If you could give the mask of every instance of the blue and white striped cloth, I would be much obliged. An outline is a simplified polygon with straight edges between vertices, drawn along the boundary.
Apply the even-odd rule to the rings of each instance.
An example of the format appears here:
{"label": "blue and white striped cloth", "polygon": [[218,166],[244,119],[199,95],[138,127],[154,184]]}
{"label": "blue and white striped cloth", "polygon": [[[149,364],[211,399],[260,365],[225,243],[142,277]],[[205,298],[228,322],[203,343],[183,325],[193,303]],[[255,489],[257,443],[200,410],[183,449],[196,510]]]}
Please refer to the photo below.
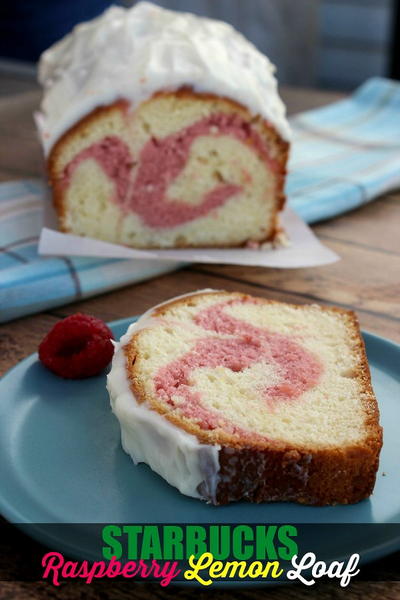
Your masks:
{"label": "blue and white striped cloth", "polygon": [[315,109],[298,115],[291,119],[294,136],[286,191],[292,208],[307,222],[311,223],[336,216],[362,205],[385,192],[400,186],[400,83],[382,78],[372,78],[355,91],[350,98],[319,109]]}
{"label": "blue and white striped cloth", "polygon": [[[309,223],[332,217],[360,206],[384,192],[400,185],[400,84],[388,80],[375,78],[368,81],[349,98],[326,107],[300,114],[292,119],[294,135],[287,188],[290,205]],[[132,260],[65,257],[44,257],[37,254],[37,242],[42,223],[43,205],[45,196],[44,185],[37,179],[0,184],[0,322],[65,304],[81,298],[85,298],[152,277],[178,267],[177,263]]]}
{"label": "blue and white striped cloth", "polygon": [[0,184],[0,322],[8,321],[21,316],[41,311],[118,288],[131,283],[135,283],[175,269],[179,266],[173,262],[74,257],[46,257],[38,255],[38,241],[43,219],[44,200],[46,192],[44,183],[38,180],[25,180]]}

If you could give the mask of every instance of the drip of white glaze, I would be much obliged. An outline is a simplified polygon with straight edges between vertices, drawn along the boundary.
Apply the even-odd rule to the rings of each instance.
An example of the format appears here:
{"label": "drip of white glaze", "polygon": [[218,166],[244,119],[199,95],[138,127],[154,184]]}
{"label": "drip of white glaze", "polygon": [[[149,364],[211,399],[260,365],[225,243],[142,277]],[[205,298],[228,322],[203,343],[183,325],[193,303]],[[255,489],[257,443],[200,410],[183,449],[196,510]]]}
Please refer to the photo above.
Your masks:
{"label": "drip of white glaze", "polygon": [[[182,430],[144,403],[139,403],[131,389],[127,373],[126,358],[123,348],[138,331],[159,322],[153,315],[154,311],[161,306],[170,302],[170,300],[149,310],[136,322],[131,324],[127,331],[115,345],[115,349],[111,370],[107,378],[107,387],[110,397],[112,410],[118,419],[121,429],[121,440],[123,448],[131,457],[135,464],[142,462],[146,463],[157,473],[182,493],[189,496],[206,499],[215,502],[216,491],[219,479],[219,454],[220,446],[200,443],[197,437]],[[196,293],[201,293],[215,291],[207,289]],[[181,298],[194,293],[177,297]]]}

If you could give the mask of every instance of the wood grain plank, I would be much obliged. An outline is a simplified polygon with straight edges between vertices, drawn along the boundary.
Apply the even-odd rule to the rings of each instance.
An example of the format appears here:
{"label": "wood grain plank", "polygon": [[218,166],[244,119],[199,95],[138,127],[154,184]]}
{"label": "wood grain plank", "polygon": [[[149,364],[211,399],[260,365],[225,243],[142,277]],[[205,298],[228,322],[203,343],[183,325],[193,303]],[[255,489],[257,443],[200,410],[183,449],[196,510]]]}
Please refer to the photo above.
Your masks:
{"label": "wood grain plank", "polygon": [[318,224],[313,227],[316,234],[323,240],[341,241],[353,246],[357,246],[379,250],[400,255],[400,243],[398,233],[400,229],[400,194],[392,194],[393,202],[389,203],[385,202],[386,196],[368,204],[361,208],[331,220]]}
{"label": "wood grain plank", "polygon": [[382,197],[381,202],[392,205],[398,205],[400,202],[400,189],[392,191],[391,191],[386,194],[386,195]]}
{"label": "wood grain plank", "polygon": [[17,138],[11,140],[6,136],[0,136],[0,161],[1,169],[13,173],[20,173],[19,177],[26,177],[27,173],[39,176],[43,174],[43,159],[41,150],[37,139],[29,139],[21,140]]}
{"label": "wood grain plank", "polygon": [[33,114],[38,108],[40,103],[41,93],[36,91],[14,95],[0,98],[0,135],[8,135],[11,140],[17,137],[24,137],[34,139],[37,137],[36,129],[33,118]]}
{"label": "wood grain plank", "polygon": [[36,84],[34,79],[26,78],[5,74],[2,71],[1,76],[1,90],[0,92],[1,96],[13,96],[17,94],[22,94],[31,92],[33,88],[38,87],[38,84]]}
{"label": "wood grain plank", "polygon": [[400,273],[398,256],[378,252],[367,248],[351,246],[341,242],[326,240],[326,244],[340,256],[341,260],[331,265],[302,269],[267,269],[259,267],[198,265],[196,269],[205,272],[220,275],[238,280],[252,282],[271,290],[279,290],[301,295],[304,299],[310,301],[335,303],[354,310],[359,310],[395,321],[400,319]]}
{"label": "wood grain plank", "polygon": [[45,335],[59,318],[48,314],[43,313],[38,315],[22,318],[0,326],[0,377],[9,369],[21,360],[32,353],[37,351],[38,345]]}
{"label": "wood grain plank", "polygon": [[[181,271],[156,278],[151,281],[129,286],[125,288],[56,309],[50,313],[25,317],[0,326],[0,375],[32,352],[36,351],[41,340],[58,319],[76,312],[86,312],[108,321],[140,314],[155,304],[167,300],[172,296],[210,287],[217,289],[236,290],[275,300],[302,304],[309,302],[309,299],[287,290],[272,289],[256,282],[247,282],[200,270],[185,269]],[[391,319],[357,310],[362,327],[374,333],[388,337],[400,342],[400,332]]]}
{"label": "wood grain plank", "polygon": [[[255,281],[232,278],[222,273],[205,271],[203,267],[190,268],[156,278],[149,282],[144,282],[87,300],[56,309],[50,314],[60,317],[79,311],[87,312],[108,321],[140,314],[155,304],[167,300],[173,296],[186,293],[205,288],[224,289],[230,291],[239,291],[275,300],[301,304],[308,303],[313,300],[291,290],[270,288]],[[362,327],[374,333],[400,341],[400,331],[397,323],[386,317],[369,313],[361,310],[357,310]],[[328,300],[325,304],[332,304]]]}

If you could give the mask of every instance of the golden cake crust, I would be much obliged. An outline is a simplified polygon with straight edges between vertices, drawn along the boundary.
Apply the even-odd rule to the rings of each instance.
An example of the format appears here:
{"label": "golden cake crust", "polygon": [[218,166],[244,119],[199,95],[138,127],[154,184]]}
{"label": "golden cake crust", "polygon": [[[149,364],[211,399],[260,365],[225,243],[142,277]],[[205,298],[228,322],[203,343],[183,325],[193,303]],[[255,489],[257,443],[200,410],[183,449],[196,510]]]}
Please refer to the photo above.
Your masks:
{"label": "golden cake crust", "polygon": [[64,221],[66,211],[63,186],[61,182],[60,171],[60,163],[66,146],[76,137],[85,137],[85,131],[88,126],[95,124],[99,117],[110,115],[115,112],[122,112],[128,109],[128,102],[124,100],[119,100],[107,106],[99,106],[68,129],[55,144],[51,150],[46,162],[46,168],[48,176],[48,182],[52,190],[52,201],[58,217],[59,229],[67,234],[70,230],[65,226]]}
{"label": "golden cake crust", "polygon": [[[273,223],[270,233],[262,240],[257,243],[273,242],[280,233],[279,213],[283,208],[286,200],[284,190],[287,163],[289,152],[289,143],[282,138],[273,126],[260,116],[253,116],[247,108],[231,99],[208,93],[201,93],[195,92],[189,87],[183,87],[173,92],[160,91],[144,102],[141,106],[156,98],[165,97],[163,98],[174,97],[189,100],[204,100],[216,103],[216,108],[222,107],[238,113],[249,123],[258,129],[273,151],[273,158],[279,166],[276,175],[275,206]],[[87,128],[95,125],[99,118],[117,113],[122,114],[129,110],[129,104],[125,99],[120,99],[109,105],[98,107],[80,120],[64,133],[51,150],[46,163],[49,184],[52,190],[52,198],[54,207],[58,216],[60,230],[66,233],[71,232],[65,222],[66,211],[65,194],[65,189],[62,182],[62,171],[60,167],[65,150],[75,138],[85,138]],[[221,244],[215,243],[208,246],[222,248],[237,247],[237,244]],[[186,248],[199,247],[186,242],[179,242],[175,247]],[[239,246],[244,246],[253,240],[246,240]],[[146,245],[149,249],[159,247],[154,245]]]}
{"label": "golden cake crust", "polygon": [[[203,443],[219,444],[220,477],[216,497],[218,505],[244,498],[252,502],[293,500],[301,503],[322,505],[339,503],[344,504],[357,502],[369,496],[373,490],[382,442],[382,429],[379,424],[379,410],[372,388],[364,343],[359,332],[358,320],[354,312],[334,307],[319,307],[324,311],[337,312],[345,319],[349,333],[352,337],[359,362],[355,375],[361,385],[361,401],[365,420],[364,424],[365,436],[360,443],[339,447],[328,448],[285,443],[280,441],[271,442],[256,440],[251,444],[238,442],[237,438],[226,432],[219,432],[216,438],[212,440],[212,434],[203,431],[195,424],[175,414],[166,414],[162,404],[152,398],[151,407],[172,423],[198,438]],[[126,363],[132,390],[139,403],[146,402],[146,395],[135,368],[136,359],[139,355],[136,342],[140,334],[139,330],[125,347]],[[238,297],[245,299],[250,298],[247,294],[211,291],[176,299],[156,309],[152,316],[161,317],[173,306],[194,304],[206,295],[213,294],[218,299]],[[262,303],[279,305],[283,303],[258,297]],[[302,305],[291,305],[300,309]]]}

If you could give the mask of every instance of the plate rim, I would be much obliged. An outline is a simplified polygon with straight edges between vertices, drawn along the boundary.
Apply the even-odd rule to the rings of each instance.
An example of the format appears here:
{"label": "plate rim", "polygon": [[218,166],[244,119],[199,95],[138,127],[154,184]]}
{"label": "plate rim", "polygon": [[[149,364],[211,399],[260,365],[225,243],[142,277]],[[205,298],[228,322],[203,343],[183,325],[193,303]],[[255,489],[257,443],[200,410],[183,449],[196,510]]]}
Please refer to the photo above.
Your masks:
{"label": "plate rim", "polygon": [[[0,489],[0,514],[11,524],[36,541],[47,546],[55,540],[43,531],[40,527],[43,523],[32,522],[12,506],[1,488]],[[400,535],[394,535],[393,538],[382,543],[372,544],[366,549],[361,557],[360,564],[365,564],[384,557],[392,553],[400,550]],[[361,331],[363,339],[365,343],[373,343],[389,347],[391,352],[400,353],[400,343],[363,329]],[[0,389],[3,384],[5,379],[15,371],[24,367],[25,364],[37,360],[37,352],[34,352],[20,360],[3,374],[0,379]],[[62,550],[66,555],[75,556],[79,556],[79,547],[72,548],[70,545],[64,543],[61,537],[56,538],[57,548]],[[117,319],[107,323],[110,328],[115,328],[124,326],[136,321],[140,318],[141,315]],[[222,584],[217,587],[229,587],[262,585],[268,587],[274,583],[262,582],[229,582],[228,586],[224,585],[224,582],[219,582]],[[27,525],[30,525],[31,531],[27,532]],[[339,524],[337,525],[345,527],[348,524]],[[337,560],[335,556],[329,560]],[[179,585],[185,582],[178,582]]]}

